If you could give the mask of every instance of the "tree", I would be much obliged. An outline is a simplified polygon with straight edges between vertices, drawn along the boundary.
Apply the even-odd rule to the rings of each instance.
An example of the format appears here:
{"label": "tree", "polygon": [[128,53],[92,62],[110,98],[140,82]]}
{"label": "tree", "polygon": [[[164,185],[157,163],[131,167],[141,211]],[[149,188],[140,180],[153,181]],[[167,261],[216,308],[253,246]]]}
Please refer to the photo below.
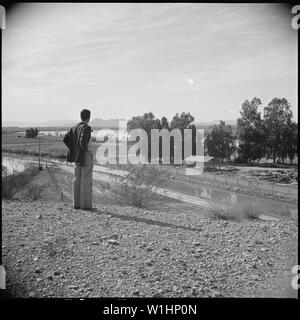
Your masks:
{"label": "tree", "polygon": [[149,113],[145,113],[141,116],[136,116],[127,122],[127,130],[130,131],[134,129],[141,129],[145,130],[148,136],[148,161],[151,161],[151,129],[161,129],[161,122],[159,119],[155,119],[154,113],[150,112]]}
{"label": "tree", "polygon": [[283,164],[285,159],[288,155],[291,165],[294,158],[297,153],[298,131],[298,124],[294,122],[290,121],[289,121],[287,125],[283,129],[283,141],[280,150],[280,157]]}
{"label": "tree", "polygon": [[141,116],[136,116],[127,122],[127,130],[129,131],[135,129],[142,129],[146,131],[148,135],[148,137],[151,132],[151,129],[156,128],[157,123],[158,124],[153,113],[151,112],[147,113],[145,113]]}
{"label": "tree", "polygon": [[29,128],[31,129],[26,129],[25,133],[25,137],[27,138],[31,137],[32,138],[36,137],[38,135],[38,131],[37,128]]}
{"label": "tree", "polygon": [[190,127],[190,124],[194,121],[194,117],[188,111],[187,113],[183,112],[180,116],[179,113],[176,113],[172,120],[170,124],[170,129],[178,128],[182,130]]}
{"label": "tree", "polygon": [[[183,139],[184,135],[184,129],[192,129],[192,154],[196,154],[195,153],[196,146],[195,148],[196,129],[195,126],[192,124],[194,120],[194,118],[190,113],[190,112],[185,113],[185,112],[180,113],[182,114],[176,113],[172,120],[170,124],[170,130],[176,129],[180,129],[182,137]],[[171,150],[171,158],[174,158],[174,142],[172,139],[170,144]],[[182,159],[184,159],[184,138],[182,141]]]}
{"label": "tree", "polygon": [[260,98],[253,98],[250,103],[247,99],[242,105],[240,113],[241,117],[237,121],[237,137],[239,141],[239,152],[240,158],[244,161],[248,162],[250,160],[258,160],[265,155],[265,132],[262,118],[260,112],[258,112],[258,108],[261,104]]}
{"label": "tree", "polygon": [[169,123],[166,117],[163,116],[161,119],[161,128],[164,129],[169,129]]}
{"label": "tree", "polygon": [[217,157],[222,159],[222,163],[224,159],[230,159],[230,157],[234,150],[234,137],[232,132],[232,128],[230,125],[226,125],[224,121],[220,121],[220,125],[214,125],[211,132],[207,135],[206,143],[208,151],[209,156]]}
{"label": "tree", "polygon": [[277,156],[278,157],[282,158],[284,151],[284,137],[286,133],[286,129],[292,121],[293,114],[289,102],[284,98],[274,98],[264,109],[264,123],[266,131],[266,146],[269,152],[272,156],[274,164]]}

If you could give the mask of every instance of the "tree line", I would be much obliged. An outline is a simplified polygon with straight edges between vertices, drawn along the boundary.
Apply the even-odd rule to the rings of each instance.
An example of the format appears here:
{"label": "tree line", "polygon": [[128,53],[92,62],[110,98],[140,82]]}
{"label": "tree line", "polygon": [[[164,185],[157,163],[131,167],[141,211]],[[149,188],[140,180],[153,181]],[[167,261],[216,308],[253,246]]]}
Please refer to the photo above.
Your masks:
{"label": "tree line", "polygon": [[[236,126],[227,125],[223,120],[218,125],[214,125],[205,132],[205,153],[210,156],[217,158],[230,160],[233,155],[236,162],[248,163],[249,162],[259,160],[264,157],[271,159],[275,162],[279,160],[283,163],[286,158],[289,157],[291,164],[298,152],[297,148],[298,136],[298,125],[293,119],[293,115],[290,104],[285,98],[273,98],[263,109],[263,116],[258,109],[262,106],[261,100],[255,96],[251,101],[245,100],[241,107],[240,116],[237,120]],[[154,113],[150,112],[139,116],[135,116],[127,122],[127,130],[138,129],[143,129],[148,133],[149,157],[151,153],[151,129],[166,129],[170,131],[174,129],[180,129],[182,133],[184,129],[192,129],[193,135],[193,146],[192,154],[195,154],[195,146],[196,128],[194,122],[194,117],[188,112],[176,113],[170,122],[164,115],[161,119],[155,118]],[[170,148],[171,160],[174,153],[174,142],[171,137]],[[161,154],[161,142],[160,144],[160,156]],[[181,149],[184,150],[183,144]]]}
{"label": "tree line", "polygon": [[25,137],[28,138],[33,138],[37,136],[38,134],[38,129],[36,128],[28,128],[30,129],[26,129],[25,133]]}

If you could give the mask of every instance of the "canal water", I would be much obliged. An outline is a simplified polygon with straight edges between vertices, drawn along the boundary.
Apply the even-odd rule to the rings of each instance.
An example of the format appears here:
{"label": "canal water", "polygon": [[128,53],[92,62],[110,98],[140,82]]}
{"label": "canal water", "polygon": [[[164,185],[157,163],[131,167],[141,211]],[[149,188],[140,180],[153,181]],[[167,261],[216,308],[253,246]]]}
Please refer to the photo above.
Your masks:
{"label": "canal water", "polygon": [[[297,204],[268,198],[239,193],[194,183],[189,183],[177,180],[176,181],[168,179],[164,184],[162,188],[159,189],[159,193],[164,194],[168,197],[195,204],[206,208],[215,205],[220,205],[224,207],[231,206],[241,207],[248,204],[254,205],[264,216],[274,216],[291,215],[295,217],[298,215],[298,209]],[[20,172],[34,159],[26,158],[27,159],[14,158],[10,156],[2,156],[2,165],[6,167],[9,172],[15,171]],[[106,167],[94,165],[94,178],[108,182],[109,182],[109,175],[119,175],[124,174],[124,171],[107,169],[109,168]],[[73,173],[73,167],[62,164],[62,168]],[[60,161],[53,161],[57,163],[61,163]]]}

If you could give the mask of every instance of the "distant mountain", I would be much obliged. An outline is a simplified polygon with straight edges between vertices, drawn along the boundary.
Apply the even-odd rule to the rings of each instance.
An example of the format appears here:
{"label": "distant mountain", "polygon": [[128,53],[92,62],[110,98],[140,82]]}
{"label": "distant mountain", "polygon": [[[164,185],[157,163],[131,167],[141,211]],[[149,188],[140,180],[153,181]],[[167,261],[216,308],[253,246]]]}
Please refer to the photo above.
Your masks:
{"label": "distant mountain", "polygon": [[[18,128],[33,127],[70,127],[76,124],[80,120],[74,121],[76,120],[52,120],[44,122],[30,122],[10,121],[6,121],[2,122],[2,127],[20,127]],[[107,120],[99,118],[94,118],[89,124],[94,128],[119,128],[119,121],[128,121],[123,119],[109,119]],[[207,127],[215,124],[219,124],[220,120],[215,120],[208,122],[195,122],[195,126],[199,128],[203,127]],[[236,120],[225,120],[225,123],[231,125],[236,125]]]}
{"label": "distant mountain", "polygon": [[124,119],[110,119],[106,120],[98,118],[94,118],[90,123],[90,126],[94,128],[118,128],[119,126],[119,121],[128,121]]}
{"label": "distant mountain", "polygon": [[[52,121],[40,122],[30,122],[10,121],[6,121],[2,122],[2,127],[17,127],[21,128],[32,127],[70,127],[74,125],[79,122],[79,120],[75,121],[76,120],[50,120]],[[124,119],[110,119],[106,120],[98,118],[95,118],[89,123],[92,127],[97,128],[113,128],[111,127],[117,128],[119,125],[119,121],[127,121]]]}
{"label": "distant mountain", "polygon": [[6,121],[2,122],[2,127],[63,127],[68,126],[72,123],[73,124],[74,123],[75,124],[76,122],[72,120],[49,120],[51,121],[41,122],[30,122],[10,121]]}

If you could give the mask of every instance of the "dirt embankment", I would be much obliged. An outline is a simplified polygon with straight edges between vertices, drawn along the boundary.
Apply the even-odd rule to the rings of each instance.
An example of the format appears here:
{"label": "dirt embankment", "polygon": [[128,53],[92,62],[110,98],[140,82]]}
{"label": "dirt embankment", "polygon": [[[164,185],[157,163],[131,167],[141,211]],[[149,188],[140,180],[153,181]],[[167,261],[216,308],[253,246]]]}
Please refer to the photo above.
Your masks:
{"label": "dirt embankment", "polygon": [[3,263],[7,271],[7,287],[10,294],[16,297],[181,297],[189,296],[194,297],[277,297],[296,296],[290,285],[291,270],[297,253],[297,226],[295,220],[287,219],[279,221],[264,221],[240,223],[213,220],[180,210],[175,213],[144,210],[128,207],[98,205],[95,213],[72,209],[69,202],[37,201],[32,202],[16,201],[4,201],[2,213],[3,241]]}

